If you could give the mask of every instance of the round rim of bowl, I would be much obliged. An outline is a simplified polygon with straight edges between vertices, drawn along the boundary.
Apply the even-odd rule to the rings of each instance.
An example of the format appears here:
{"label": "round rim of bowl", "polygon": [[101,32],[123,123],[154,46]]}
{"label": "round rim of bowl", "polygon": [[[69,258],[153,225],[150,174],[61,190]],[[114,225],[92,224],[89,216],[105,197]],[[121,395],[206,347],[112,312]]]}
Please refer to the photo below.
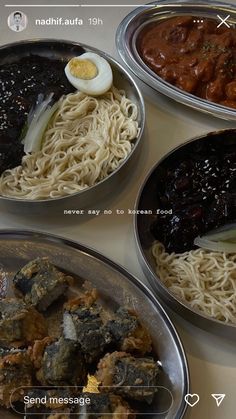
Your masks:
{"label": "round rim of bowl", "polygon": [[[38,239],[65,245],[90,256],[95,259],[99,260],[123,275],[126,278],[145,295],[145,297],[149,299],[157,309],[165,324],[173,338],[176,346],[183,366],[184,380],[184,390],[183,395],[187,394],[190,390],[190,379],[188,362],[182,341],[174,325],[162,305],[155,296],[153,292],[139,279],[122,266],[91,247],[84,245],[81,243],[55,234],[42,232],[37,230],[11,229],[0,229],[0,242],[6,236],[7,237],[27,239]],[[183,397],[176,419],[182,419],[184,416],[188,407]],[[158,417],[159,413],[155,416]]]}
{"label": "round rim of bowl", "polygon": [[[166,287],[159,277],[158,277],[146,256],[142,246],[140,238],[140,234],[138,226],[138,216],[136,213],[133,220],[134,226],[135,240],[143,262],[153,281],[156,281],[162,290],[170,299],[175,301],[183,308],[188,311],[193,312],[197,316],[209,322],[213,322],[218,326],[222,328],[227,327],[228,329],[232,329],[236,332],[236,324],[232,323],[226,323],[209,316],[196,309],[191,307],[188,303],[182,300]],[[216,135],[223,134],[229,132],[235,132],[236,136],[236,127],[231,129],[225,129],[217,131],[213,131],[197,136],[186,141],[178,145],[174,148],[166,153],[158,162],[154,164],[145,177],[144,181],[139,189],[137,197],[135,201],[135,210],[138,211],[141,197],[148,181],[162,162],[176,151],[182,148],[188,144],[190,144],[198,140],[204,141],[207,137],[213,137]],[[145,275],[149,281],[147,274],[145,272]],[[156,296],[155,289],[153,291]],[[176,311],[174,307],[172,311]],[[181,313],[180,317],[184,317]]]}
{"label": "round rim of bowl", "polygon": [[133,155],[141,141],[144,130],[146,116],[144,100],[140,89],[130,73],[115,59],[108,54],[96,48],[83,43],[60,39],[46,38],[39,38],[35,39],[24,40],[6,44],[0,46],[0,52],[5,49],[13,47],[17,47],[19,45],[33,45],[39,43],[45,43],[45,44],[49,42],[76,46],[98,53],[109,62],[115,66],[120,73],[124,73],[125,75],[132,85],[136,92],[139,100],[140,106],[139,112],[140,114],[140,130],[133,147],[131,151],[121,164],[111,173],[106,177],[92,186],[79,191],[72,194],[68,194],[60,197],[52,198],[39,199],[35,200],[31,199],[23,199],[11,197],[4,196],[0,194],[0,199],[7,201],[20,202],[33,203],[36,205],[40,203],[61,201],[62,200],[71,197],[79,196],[82,194],[92,190],[101,185],[122,169],[123,166],[125,166],[130,157]]}
{"label": "round rim of bowl", "polygon": [[[184,91],[168,82],[167,82],[155,73],[146,65],[137,52],[136,45],[134,49],[135,39],[140,29],[139,25],[135,30],[131,40],[132,50],[128,44],[129,38],[128,40],[127,31],[137,17],[149,9],[153,9],[155,11],[162,7],[175,7],[186,6],[187,8],[196,7],[200,9],[201,7],[206,14],[206,9],[213,10],[218,7],[218,11],[224,11],[221,9],[232,10],[232,4],[228,3],[220,2],[209,0],[209,2],[203,1],[194,2],[187,0],[178,0],[174,3],[171,4],[168,0],[159,0],[158,3],[154,2],[138,7],[127,15],[125,17],[117,28],[116,37],[116,44],[119,55],[130,71],[138,77],[143,82],[154,90],[176,101],[195,110],[200,111],[215,117],[230,120],[236,120],[236,109],[215,103]],[[179,14],[181,14],[181,9],[179,9]],[[236,11],[234,11],[235,15],[236,20]],[[148,18],[146,23],[148,23]]]}

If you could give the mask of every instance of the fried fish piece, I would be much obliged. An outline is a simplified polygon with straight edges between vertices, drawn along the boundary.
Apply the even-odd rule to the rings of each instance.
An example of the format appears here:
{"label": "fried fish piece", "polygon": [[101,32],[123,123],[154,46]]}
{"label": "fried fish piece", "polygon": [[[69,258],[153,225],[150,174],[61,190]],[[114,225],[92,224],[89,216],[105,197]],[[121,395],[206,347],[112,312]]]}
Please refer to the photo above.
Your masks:
{"label": "fried fish piece", "polygon": [[110,404],[111,404],[112,416],[110,417],[117,419],[135,419],[136,415],[134,411],[130,407],[128,403],[123,399],[121,397],[114,394],[109,394]]}
{"label": "fried fish piece", "polygon": [[97,295],[95,290],[85,292],[84,296],[71,300],[65,304],[65,309],[63,319],[63,333],[65,338],[78,342],[87,363],[92,363],[98,360],[100,356],[104,353],[106,346],[110,343],[112,339],[110,334],[101,315],[102,313],[102,307],[98,304],[96,302]]}
{"label": "fried fish piece", "polygon": [[69,284],[73,282],[72,278],[64,274],[51,263],[47,257],[38,258],[30,262],[21,269],[13,278],[13,283],[17,294],[24,298],[25,302],[34,305],[40,311],[44,311],[67,290]]}
{"label": "fried fish piece", "polygon": [[69,419],[73,417],[70,414],[70,413],[69,409],[67,409],[63,412],[65,413],[55,413],[51,414],[46,418],[49,419]]}
{"label": "fried fish piece", "polygon": [[107,327],[113,338],[115,344],[121,351],[143,355],[152,351],[152,341],[150,336],[148,332],[144,326],[140,322],[135,312],[134,312],[123,307],[120,307],[116,312],[113,319],[109,320],[107,323]]}
{"label": "fried fish piece", "polygon": [[22,400],[24,395],[24,390],[22,387],[28,386],[32,386],[32,382],[33,366],[27,350],[12,350],[7,352],[9,353],[4,352],[0,358],[0,405],[9,408],[11,403]]}
{"label": "fried fish piece", "polygon": [[29,348],[29,353],[32,361],[36,370],[40,369],[42,364],[42,360],[44,355],[44,353],[46,346],[50,345],[54,340],[50,337],[48,336],[41,340],[36,340],[33,345],[33,346]]}
{"label": "fried fish piece", "polygon": [[53,416],[55,413],[55,417],[65,414],[70,415],[70,410],[66,404],[63,401],[70,398],[70,388],[44,388],[36,387],[27,391],[28,400],[30,401],[24,403],[24,413],[27,418],[34,418],[38,415],[45,417],[47,415]]}
{"label": "fried fish piece", "polygon": [[101,389],[105,391],[111,391],[124,397],[135,400],[144,401],[151,404],[154,396],[157,391],[158,377],[159,367],[153,358],[136,358],[129,354],[124,352],[114,352],[106,355],[100,360],[96,374],[96,378],[101,384]]}
{"label": "fried fish piece", "polygon": [[[40,364],[40,368],[36,374],[38,381],[43,385],[63,386],[68,385],[74,386],[79,385],[82,383],[86,376],[85,363],[83,355],[82,355],[76,342],[61,337],[58,341],[48,344],[46,344]],[[39,358],[38,360],[37,359],[39,365]]]}
{"label": "fried fish piece", "polygon": [[29,306],[22,300],[15,298],[7,298],[0,300],[0,345],[4,347],[19,347],[28,345],[36,339],[41,339],[47,335],[47,331],[46,322],[44,318],[33,306]]}
{"label": "fried fish piece", "polygon": [[65,411],[65,413],[57,413],[55,412],[46,419],[73,419],[74,417],[90,419],[135,419],[136,417],[134,411],[130,408],[129,404],[125,401],[119,396],[112,394],[100,394],[84,393],[79,396],[85,399],[90,399],[90,404],[78,405],[74,406],[71,410],[71,415]]}
{"label": "fried fish piece", "polygon": [[89,393],[83,393],[83,396],[90,399],[90,404],[88,404],[78,408],[76,413],[78,413],[79,417],[85,417],[88,419],[135,419],[136,417],[135,413],[130,407],[128,403],[119,396],[111,393],[101,393],[97,394]]}

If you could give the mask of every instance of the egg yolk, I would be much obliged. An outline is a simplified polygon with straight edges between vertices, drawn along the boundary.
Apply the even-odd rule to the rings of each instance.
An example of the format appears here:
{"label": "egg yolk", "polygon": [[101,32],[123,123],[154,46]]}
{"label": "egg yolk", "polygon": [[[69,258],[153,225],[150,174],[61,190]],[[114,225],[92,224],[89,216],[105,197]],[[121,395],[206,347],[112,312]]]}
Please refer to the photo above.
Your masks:
{"label": "egg yolk", "polygon": [[74,58],[69,62],[69,68],[70,72],[74,77],[85,80],[90,80],[96,77],[98,71],[96,66],[92,61],[84,59],[78,60],[80,59]]}

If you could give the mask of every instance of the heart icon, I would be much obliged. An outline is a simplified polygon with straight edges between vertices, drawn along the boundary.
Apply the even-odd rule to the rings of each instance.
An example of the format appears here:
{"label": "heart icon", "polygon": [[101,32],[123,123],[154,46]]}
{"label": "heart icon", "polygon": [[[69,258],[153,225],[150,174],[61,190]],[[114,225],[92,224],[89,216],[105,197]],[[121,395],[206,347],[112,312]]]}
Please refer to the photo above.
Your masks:
{"label": "heart icon", "polygon": [[199,401],[200,399],[199,395],[194,393],[195,394],[186,394],[184,398],[186,403],[191,407],[195,406]]}

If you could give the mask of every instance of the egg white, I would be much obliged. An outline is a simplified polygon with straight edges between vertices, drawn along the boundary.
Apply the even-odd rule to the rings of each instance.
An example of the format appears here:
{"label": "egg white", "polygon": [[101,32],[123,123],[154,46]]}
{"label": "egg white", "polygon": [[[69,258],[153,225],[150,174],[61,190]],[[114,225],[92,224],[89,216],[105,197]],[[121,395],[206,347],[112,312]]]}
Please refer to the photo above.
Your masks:
{"label": "egg white", "polygon": [[94,78],[87,80],[82,79],[78,77],[76,77],[71,74],[69,66],[70,62],[69,61],[65,68],[65,73],[67,78],[72,85],[78,90],[84,93],[92,96],[96,96],[101,95],[108,91],[111,87],[113,82],[113,76],[111,67],[107,60],[97,54],[91,52],[87,52],[75,58],[79,60],[88,60],[92,62],[96,66],[97,70],[97,74]]}

